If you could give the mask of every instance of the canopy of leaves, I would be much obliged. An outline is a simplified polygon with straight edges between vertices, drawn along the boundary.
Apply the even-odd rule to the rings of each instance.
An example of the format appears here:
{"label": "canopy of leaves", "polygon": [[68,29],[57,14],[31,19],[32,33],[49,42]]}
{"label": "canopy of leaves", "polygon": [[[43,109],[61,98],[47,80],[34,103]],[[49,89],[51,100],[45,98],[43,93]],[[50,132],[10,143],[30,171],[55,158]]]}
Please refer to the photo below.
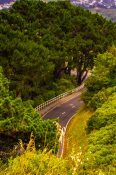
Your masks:
{"label": "canopy of leaves", "polygon": [[8,90],[9,87],[9,83],[7,79],[7,78],[4,77],[2,67],[0,67],[0,98],[4,98],[8,96],[9,94],[9,88]]}
{"label": "canopy of leaves", "polygon": [[116,47],[114,46],[112,46],[106,53],[98,55],[98,56],[95,60],[95,64],[94,68],[92,72],[92,74],[89,79],[88,79],[86,83],[87,91],[84,96],[84,99],[89,106],[95,109],[98,107],[100,107],[100,103],[105,102],[111,94],[116,92],[116,87],[115,89],[116,81]]}
{"label": "canopy of leaves", "polygon": [[18,143],[18,139],[22,139],[26,144],[28,142],[30,135],[33,131],[35,138],[36,147],[39,148],[44,149],[42,148],[47,147],[49,149],[53,149],[57,150],[58,143],[58,139],[57,126],[55,121],[45,120],[47,121],[42,120],[40,116],[37,111],[33,108],[30,102],[28,101],[23,102],[21,98],[17,97],[18,98],[13,98],[10,94],[8,87],[8,81],[3,75],[1,67],[0,68],[0,89],[1,87],[0,96],[0,138],[1,136],[0,146],[2,151],[10,150],[8,149],[13,149],[14,145]]}
{"label": "canopy of leaves", "polygon": [[[41,1],[27,0],[20,0],[15,3],[11,9],[7,10],[1,10],[0,13],[0,50],[1,54],[0,59],[0,65],[2,65],[5,75],[10,81],[10,88],[16,96],[21,96],[25,100],[29,99],[34,101],[36,105],[64,91],[65,87],[59,86],[60,83],[57,84],[57,79],[63,76],[65,68],[65,61],[67,61],[70,68],[76,67],[79,73],[77,78],[79,83],[81,83],[83,77],[83,73],[89,68],[92,68],[94,62],[93,60],[97,53],[102,52],[110,45],[116,40],[116,31],[115,24],[105,19],[97,14],[92,14],[87,10],[72,5],[68,2],[53,2],[45,3]],[[53,83],[55,83],[55,85],[61,87],[56,89],[55,89]],[[70,84],[68,88],[72,87],[72,82],[68,80]],[[46,95],[50,92],[51,89],[50,95]]]}

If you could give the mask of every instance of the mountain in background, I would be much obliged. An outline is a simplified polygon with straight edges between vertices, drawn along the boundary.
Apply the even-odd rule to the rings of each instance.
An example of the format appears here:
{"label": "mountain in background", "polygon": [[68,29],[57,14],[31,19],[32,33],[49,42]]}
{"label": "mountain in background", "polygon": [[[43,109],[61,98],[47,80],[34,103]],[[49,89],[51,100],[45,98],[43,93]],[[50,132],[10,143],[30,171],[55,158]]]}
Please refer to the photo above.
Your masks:
{"label": "mountain in background", "polygon": [[0,0],[0,4],[3,4],[12,2],[14,0]]}
{"label": "mountain in background", "polygon": [[72,2],[73,4],[88,8],[98,8],[96,7],[100,8],[111,9],[116,9],[116,0],[72,0]]}
{"label": "mountain in background", "polygon": [[[96,13],[96,12],[100,14],[101,14],[108,19],[112,20],[112,21],[116,22],[116,0],[70,0],[72,4],[86,8],[90,10],[94,13]],[[13,3],[17,0],[0,0],[0,9],[4,9],[3,8],[7,9],[13,5]],[[49,1],[51,0],[47,0],[45,1]]]}
{"label": "mountain in background", "polygon": [[102,15],[108,19],[113,21],[116,22],[116,0],[71,0],[72,4],[83,7],[88,9],[93,13],[98,13]]}
{"label": "mountain in background", "polygon": [[[116,8],[116,0],[71,0],[71,1],[73,4],[88,8],[94,8],[98,7],[103,8],[110,9],[114,8],[112,9]],[[17,1],[15,0],[0,0],[0,4],[11,3],[13,1]]]}
{"label": "mountain in background", "polygon": [[0,0],[0,10],[4,9],[8,9],[14,4],[16,0]]}

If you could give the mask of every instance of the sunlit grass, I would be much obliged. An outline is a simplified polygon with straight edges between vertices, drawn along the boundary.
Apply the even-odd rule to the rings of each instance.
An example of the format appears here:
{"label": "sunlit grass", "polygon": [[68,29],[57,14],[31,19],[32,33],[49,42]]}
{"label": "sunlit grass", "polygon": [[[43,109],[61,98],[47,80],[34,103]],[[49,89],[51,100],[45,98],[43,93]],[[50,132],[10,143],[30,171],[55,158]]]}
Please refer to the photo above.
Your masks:
{"label": "sunlit grass", "polygon": [[91,116],[94,113],[90,111],[84,107],[82,107],[72,119],[67,128],[67,129],[65,137],[64,150],[63,157],[65,157],[65,158],[71,155],[73,151],[74,155],[76,152],[76,154],[80,153],[80,157],[82,158],[84,154],[85,150],[86,151],[88,143],[88,139],[86,133],[86,125],[88,120]]}

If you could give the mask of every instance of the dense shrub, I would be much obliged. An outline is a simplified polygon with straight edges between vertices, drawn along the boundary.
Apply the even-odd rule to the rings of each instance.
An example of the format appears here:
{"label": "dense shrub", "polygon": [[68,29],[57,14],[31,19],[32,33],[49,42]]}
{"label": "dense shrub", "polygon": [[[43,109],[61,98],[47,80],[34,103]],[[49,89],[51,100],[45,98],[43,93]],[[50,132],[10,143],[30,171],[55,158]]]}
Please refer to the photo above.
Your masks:
{"label": "dense shrub", "polygon": [[98,55],[98,56],[95,60],[95,66],[92,72],[92,74],[88,80],[87,80],[85,84],[87,88],[87,91],[83,97],[83,98],[88,105],[90,107],[95,109],[101,106],[108,98],[114,91],[115,93],[115,87],[114,87],[116,84],[116,75],[115,77],[116,71],[116,50],[115,46],[112,46],[106,53]]}
{"label": "dense shrub", "polygon": [[106,175],[107,174],[111,175],[115,174],[115,166],[116,154],[115,150],[116,144],[116,124],[114,123],[110,125],[102,128],[98,131],[89,135],[89,142],[88,149],[84,157],[82,168],[83,170],[82,172],[86,174],[86,173],[91,175],[92,174],[98,175],[96,174],[101,172]]}
{"label": "dense shrub", "polygon": [[99,91],[97,91],[99,92],[94,95],[93,94],[93,98],[92,96],[88,103],[88,106],[94,109],[94,110],[102,106],[103,104],[104,103],[105,103],[112,94],[116,92],[116,86],[109,88],[105,89],[105,88]]}
{"label": "dense shrub", "polygon": [[87,125],[88,139],[88,148],[84,156],[80,170],[79,175],[87,174],[90,175],[96,175],[100,174],[109,175],[114,175],[116,171],[115,162],[116,164],[116,154],[115,150],[116,146],[116,85],[116,78],[115,74],[116,68],[116,48],[112,47],[109,51],[104,54],[99,55],[95,62],[95,67],[92,75],[89,79],[86,84],[87,86],[87,91],[84,96],[85,101],[90,108],[96,109],[96,110],[92,116],[88,121]]}
{"label": "dense shrub", "polygon": [[9,149],[13,149],[14,145],[18,143],[18,139],[22,139],[26,144],[29,140],[29,138],[32,131],[35,137],[35,143],[37,148],[41,148],[42,149],[46,147],[49,149],[53,149],[55,153],[58,149],[58,138],[59,136],[57,131],[58,131],[57,125],[56,121],[46,120],[47,121],[42,120],[41,116],[40,115],[32,106],[30,102],[31,101],[25,101],[24,103],[20,97],[14,98],[10,95],[10,92],[8,86],[8,81],[4,76],[1,69],[0,67],[0,85],[2,92],[0,95],[0,138],[1,136],[0,146],[2,151],[9,151]]}
{"label": "dense shrub", "polygon": [[88,126],[87,128],[88,132],[89,132],[95,129],[100,129],[101,127],[105,127],[106,125],[110,125],[112,123],[116,121],[116,93],[110,97],[107,102],[103,104],[102,107],[97,109],[94,115],[90,118],[88,122]]}
{"label": "dense shrub", "polygon": [[[47,150],[45,149],[42,151],[36,151],[34,144],[34,139],[33,141],[32,137],[27,146],[27,148],[23,154],[19,156],[14,159],[11,158],[9,161],[8,167],[7,168],[2,166],[3,169],[1,169],[1,175],[18,175],[16,174],[25,175],[35,175],[33,174],[40,175],[61,175],[65,175],[72,174],[72,168],[66,163],[69,162],[61,158],[59,158],[52,154],[52,151],[47,152]],[[23,149],[23,144],[21,141],[21,145]]]}

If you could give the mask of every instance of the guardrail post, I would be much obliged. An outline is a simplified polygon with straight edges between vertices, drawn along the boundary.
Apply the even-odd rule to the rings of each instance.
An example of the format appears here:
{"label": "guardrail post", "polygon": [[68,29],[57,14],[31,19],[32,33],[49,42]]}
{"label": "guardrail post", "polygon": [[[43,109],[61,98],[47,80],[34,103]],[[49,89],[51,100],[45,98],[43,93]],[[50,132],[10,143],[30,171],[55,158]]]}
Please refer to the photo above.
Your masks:
{"label": "guardrail post", "polygon": [[77,88],[73,89],[69,91],[59,95],[43,103],[36,107],[35,109],[38,111],[42,109],[52,103],[60,99],[73,93],[78,91],[84,87],[84,82],[82,85]]}

